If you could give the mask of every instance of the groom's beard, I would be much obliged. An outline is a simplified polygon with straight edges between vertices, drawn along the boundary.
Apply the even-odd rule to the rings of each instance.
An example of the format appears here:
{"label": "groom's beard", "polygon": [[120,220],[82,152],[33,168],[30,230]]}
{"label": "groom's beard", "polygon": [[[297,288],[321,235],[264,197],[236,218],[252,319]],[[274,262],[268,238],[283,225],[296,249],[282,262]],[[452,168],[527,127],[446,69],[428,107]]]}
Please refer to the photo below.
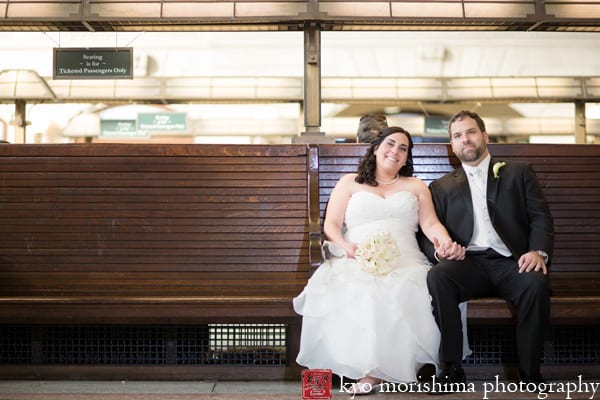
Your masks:
{"label": "groom's beard", "polygon": [[481,158],[484,153],[486,148],[484,144],[467,150],[463,149],[459,152],[455,152],[456,157],[462,162],[472,162],[477,160]]}

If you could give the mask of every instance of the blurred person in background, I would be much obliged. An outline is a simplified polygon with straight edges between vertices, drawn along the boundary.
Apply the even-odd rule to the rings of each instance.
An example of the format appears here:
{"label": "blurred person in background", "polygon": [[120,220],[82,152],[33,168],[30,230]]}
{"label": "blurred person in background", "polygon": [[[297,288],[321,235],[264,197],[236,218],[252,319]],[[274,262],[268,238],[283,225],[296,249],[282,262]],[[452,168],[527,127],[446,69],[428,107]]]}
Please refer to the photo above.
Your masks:
{"label": "blurred person in background", "polygon": [[357,137],[356,139],[357,143],[371,143],[377,138],[378,134],[388,127],[387,119],[385,114],[379,113],[369,113],[364,115],[360,117],[357,133]]}

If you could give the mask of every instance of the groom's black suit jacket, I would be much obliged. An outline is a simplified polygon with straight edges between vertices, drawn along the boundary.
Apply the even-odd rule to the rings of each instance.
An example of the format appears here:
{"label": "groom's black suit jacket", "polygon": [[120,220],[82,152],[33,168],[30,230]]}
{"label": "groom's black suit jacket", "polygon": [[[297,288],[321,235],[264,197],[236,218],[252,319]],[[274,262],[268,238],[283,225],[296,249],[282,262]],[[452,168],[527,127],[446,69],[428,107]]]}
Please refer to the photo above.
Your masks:
{"label": "groom's black suit jacket", "polygon": [[[490,219],[496,231],[517,261],[522,254],[532,250],[541,250],[546,252],[551,260],[554,234],[552,216],[533,170],[528,164],[521,162],[508,162],[500,169],[498,178],[493,176],[493,165],[501,160],[492,158],[489,165],[487,188],[487,203]],[[429,184],[435,208],[440,221],[447,229],[453,240],[466,247],[472,237],[474,221],[471,194],[464,168],[460,167]],[[421,241],[422,248],[430,260],[435,263],[433,244],[423,237]]]}

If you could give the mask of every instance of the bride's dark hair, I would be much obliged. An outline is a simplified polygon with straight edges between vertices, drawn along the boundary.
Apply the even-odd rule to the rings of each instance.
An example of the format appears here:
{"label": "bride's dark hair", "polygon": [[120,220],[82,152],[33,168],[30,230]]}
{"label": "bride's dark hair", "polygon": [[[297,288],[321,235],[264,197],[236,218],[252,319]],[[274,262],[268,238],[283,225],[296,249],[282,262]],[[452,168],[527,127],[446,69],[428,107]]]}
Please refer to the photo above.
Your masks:
{"label": "bride's dark hair", "polygon": [[398,176],[403,176],[408,177],[413,176],[414,171],[412,154],[413,142],[410,133],[400,127],[393,126],[383,130],[371,144],[366,153],[363,157],[358,167],[357,174],[355,181],[360,184],[365,183],[372,186],[378,186],[376,179],[376,158],[374,153],[385,139],[388,136],[395,133],[403,133],[408,139],[408,151],[406,163],[398,172]]}

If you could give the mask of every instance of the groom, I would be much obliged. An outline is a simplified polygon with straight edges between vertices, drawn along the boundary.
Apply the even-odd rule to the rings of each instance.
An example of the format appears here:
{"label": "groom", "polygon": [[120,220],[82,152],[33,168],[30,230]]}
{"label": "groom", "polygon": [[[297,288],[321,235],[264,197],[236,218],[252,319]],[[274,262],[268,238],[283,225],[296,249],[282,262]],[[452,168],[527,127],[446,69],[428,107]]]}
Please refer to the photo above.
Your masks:
{"label": "groom", "polygon": [[431,260],[438,262],[428,273],[427,281],[432,300],[434,315],[441,332],[440,359],[443,363],[442,370],[436,379],[440,383],[460,383],[466,380],[461,364],[463,346],[461,320],[458,304],[473,298],[494,296],[506,299],[516,307],[518,317],[516,332],[520,380],[538,383],[543,382],[540,372],[540,362],[545,328],[549,320],[550,306],[547,266],[551,257],[554,233],[551,213],[532,169],[523,162],[506,162],[490,157],[487,146],[489,139],[483,120],[474,112],[460,111],[449,120],[449,132],[452,149],[462,166],[431,183],[430,188],[438,217],[455,241],[467,248],[465,259],[459,262],[450,248],[437,254],[427,238],[421,237],[422,248]]}

